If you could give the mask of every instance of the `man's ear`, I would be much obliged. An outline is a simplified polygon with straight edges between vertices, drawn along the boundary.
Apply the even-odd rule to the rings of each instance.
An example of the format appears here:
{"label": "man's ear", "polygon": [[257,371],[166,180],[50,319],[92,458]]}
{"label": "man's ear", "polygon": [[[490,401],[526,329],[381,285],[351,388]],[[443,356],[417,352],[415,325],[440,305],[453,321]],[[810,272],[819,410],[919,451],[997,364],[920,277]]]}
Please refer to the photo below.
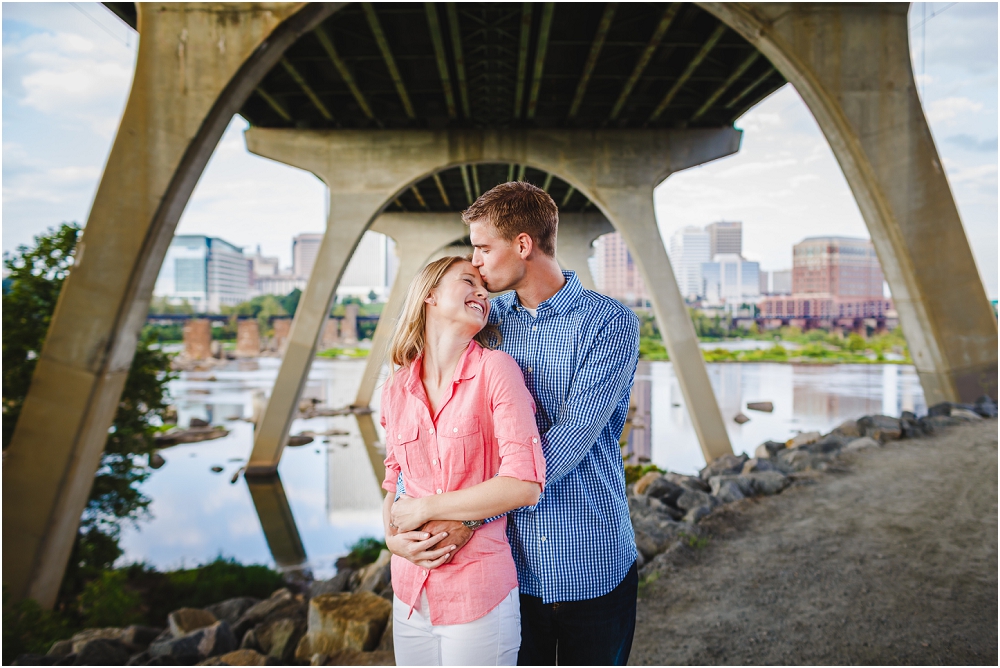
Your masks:
{"label": "man's ear", "polygon": [[521,232],[515,239],[514,242],[517,246],[518,253],[522,259],[527,259],[530,255],[533,249],[533,239],[526,233]]}

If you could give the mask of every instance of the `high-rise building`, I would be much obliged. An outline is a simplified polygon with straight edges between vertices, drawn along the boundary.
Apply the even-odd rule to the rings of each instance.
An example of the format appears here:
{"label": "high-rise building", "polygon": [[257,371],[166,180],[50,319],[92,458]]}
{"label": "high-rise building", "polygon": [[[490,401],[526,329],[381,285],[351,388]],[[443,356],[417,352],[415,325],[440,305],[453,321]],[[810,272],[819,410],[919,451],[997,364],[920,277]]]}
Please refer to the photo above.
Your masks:
{"label": "high-rise building", "polygon": [[301,278],[308,279],[311,273],[317,257],[320,245],[324,235],[319,233],[304,233],[298,235],[293,238],[293,273],[296,277]]}
{"label": "high-rise building", "polygon": [[185,301],[191,305],[196,312],[219,313],[222,306],[235,305],[248,300],[252,288],[251,265],[241,248],[220,239],[201,235],[176,235],[168,249],[154,288],[154,296],[166,298],[170,303],[179,304]]}
{"label": "high-rise building", "polygon": [[278,257],[263,256],[259,245],[258,244],[256,254],[249,257],[251,265],[252,278],[255,280],[262,277],[273,276],[280,274],[280,265]]}
{"label": "high-rise building", "polygon": [[813,237],[804,240],[793,247],[793,264],[790,296],[772,297],[761,303],[760,308],[762,317],[779,319],[818,318],[830,319],[887,318],[892,308],[892,301],[883,297],[883,274],[871,241],[867,239],[839,237]]}
{"label": "high-rise building", "polygon": [[604,235],[597,240],[595,247],[596,264],[598,268],[595,277],[595,284],[599,291],[628,305],[645,305],[648,300],[645,285],[637,266],[624,240],[618,232]]}
{"label": "high-rise building", "polygon": [[692,300],[705,296],[702,269],[703,264],[711,260],[711,241],[710,234],[705,230],[692,226],[687,226],[677,231],[671,236],[670,245],[670,259],[682,296],[686,299]]}
{"label": "high-rise building", "polygon": [[760,294],[770,294],[770,279],[771,273],[764,271],[760,271],[759,276],[759,290]]}
{"label": "high-rise building", "polygon": [[760,296],[759,263],[747,261],[738,255],[729,253],[716,255],[711,262],[703,263],[701,269],[704,282],[703,295],[709,303],[736,305],[750,301],[754,301]]}
{"label": "high-rise building", "polygon": [[771,271],[771,285],[770,294],[781,295],[787,295],[792,293],[792,270]]}
{"label": "high-rise building", "polygon": [[883,274],[872,243],[867,239],[840,237],[812,237],[793,246],[792,294],[828,294],[835,297],[868,298],[879,299],[883,297]]}
{"label": "high-rise building", "polygon": [[725,254],[742,255],[742,222],[717,222],[709,225],[704,230],[709,234],[710,246],[710,258],[714,259],[716,255]]}

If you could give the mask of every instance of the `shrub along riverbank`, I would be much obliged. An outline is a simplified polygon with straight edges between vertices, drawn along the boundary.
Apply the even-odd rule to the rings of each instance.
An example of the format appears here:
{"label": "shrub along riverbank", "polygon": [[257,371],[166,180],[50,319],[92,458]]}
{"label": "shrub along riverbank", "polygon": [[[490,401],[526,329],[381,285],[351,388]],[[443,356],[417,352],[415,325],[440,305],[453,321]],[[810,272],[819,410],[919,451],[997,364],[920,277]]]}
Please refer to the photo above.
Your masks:
{"label": "shrub along riverbank", "polygon": [[[768,348],[745,350],[734,350],[719,348],[701,350],[705,362],[763,362],[825,364],[912,364],[901,329],[874,335],[866,339],[855,333],[845,337],[833,332],[814,330],[804,333],[796,328],[786,327],[773,334],[753,334],[740,340],[774,341],[775,345]],[[640,340],[640,358],[649,361],[666,361],[670,359],[660,338],[643,335]],[[723,339],[709,339],[709,341],[723,341]]]}

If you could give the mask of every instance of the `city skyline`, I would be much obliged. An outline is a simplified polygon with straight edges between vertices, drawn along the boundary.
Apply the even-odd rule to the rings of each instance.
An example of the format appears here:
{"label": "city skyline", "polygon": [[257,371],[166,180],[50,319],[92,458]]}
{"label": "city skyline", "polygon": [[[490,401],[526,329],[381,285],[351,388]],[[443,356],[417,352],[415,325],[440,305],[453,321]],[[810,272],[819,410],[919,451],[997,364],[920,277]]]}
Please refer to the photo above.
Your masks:
{"label": "city skyline", "polygon": [[[9,251],[62,221],[85,221],[130,85],[137,36],[98,4],[7,4],[3,5],[4,53],[4,250]],[[772,242],[828,234],[867,236],[867,230],[830,148],[793,88],[787,85],[745,114],[735,125],[745,131],[739,154],[671,176],[655,190],[656,215],[664,242],[680,227],[708,221],[743,220],[748,236],[744,254],[769,272],[788,267],[787,253]],[[928,118],[988,295],[997,297],[996,72],[997,5],[959,5],[936,12],[910,45]],[[299,233],[324,231],[327,207],[325,187],[313,175],[248,154],[241,135],[246,122],[235,116],[209,164],[178,227],[177,234],[204,233],[252,250],[259,244],[266,255],[279,257],[285,267],[291,263],[289,239]],[[911,26],[923,15],[916,4],[910,13]]]}

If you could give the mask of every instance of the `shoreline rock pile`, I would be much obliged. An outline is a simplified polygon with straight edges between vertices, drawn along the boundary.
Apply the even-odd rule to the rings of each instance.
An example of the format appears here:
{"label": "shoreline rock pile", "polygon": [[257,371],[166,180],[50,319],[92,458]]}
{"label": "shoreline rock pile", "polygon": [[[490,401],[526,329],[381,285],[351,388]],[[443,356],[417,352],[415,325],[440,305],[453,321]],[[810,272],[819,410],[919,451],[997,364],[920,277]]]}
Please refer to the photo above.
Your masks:
{"label": "shoreline rock pile", "polygon": [[[169,613],[166,629],[143,627],[85,629],[68,640],[56,641],[46,655],[20,655],[13,665],[81,666],[86,665],[164,666],[169,665],[242,666],[291,665],[394,665],[392,634],[392,592],[389,551],[383,550],[376,561],[355,571],[338,563],[338,574],[331,579],[281,588],[265,600],[247,597],[229,599],[200,609],[184,608]],[[766,441],[750,455],[727,455],[710,463],[695,476],[650,471],[628,488],[629,509],[639,552],[641,578],[668,567],[670,555],[678,546],[696,544],[704,532],[697,523],[720,507],[749,497],[775,495],[796,482],[832,468],[841,453],[879,447],[889,441],[935,433],[939,429],[975,420],[997,417],[997,405],[987,396],[970,405],[944,403],[931,407],[927,416],[919,418],[906,411],[899,419],[877,414],[845,422],[828,434],[801,433],[786,442]]]}
{"label": "shoreline rock pile", "polygon": [[81,666],[88,665],[169,666],[186,665],[229,666],[310,665],[394,665],[391,616],[390,552],[383,550],[375,562],[356,570],[342,567],[332,579],[314,582],[299,592],[283,587],[264,600],[247,597],[229,599],[200,609],[182,608],[168,614],[166,629],[143,627],[87,629],[66,640],[56,641],[46,655],[21,655],[13,665]]}
{"label": "shoreline rock pile", "polygon": [[711,462],[695,476],[650,471],[627,488],[630,515],[636,538],[640,576],[644,578],[667,567],[673,551],[684,544],[691,545],[703,535],[698,522],[720,507],[749,497],[775,495],[797,482],[833,468],[842,453],[880,447],[890,441],[932,434],[939,429],[971,421],[997,417],[997,403],[986,395],[973,404],[941,403],[931,407],[927,415],[920,418],[905,410],[899,419],[879,414],[846,421],[829,433],[811,432],[801,433],[785,442],[767,441],[756,448],[754,455],[726,455]]}

